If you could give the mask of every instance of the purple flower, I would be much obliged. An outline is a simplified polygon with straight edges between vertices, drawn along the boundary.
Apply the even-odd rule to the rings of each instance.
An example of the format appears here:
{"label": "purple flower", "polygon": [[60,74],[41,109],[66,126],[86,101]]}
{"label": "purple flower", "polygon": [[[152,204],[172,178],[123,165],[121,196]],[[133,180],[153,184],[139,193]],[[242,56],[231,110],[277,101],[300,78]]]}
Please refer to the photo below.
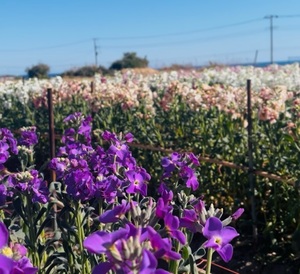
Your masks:
{"label": "purple flower", "polygon": [[156,212],[155,212],[157,217],[162,219],[165,218],[166,214],[170,212],[173,208],[174,207],[170,205],[168,201],[165,202],[162,197],[160,197],[157,202],[156,205]]}
{"label": "purple flower", "polygon": [[18,190],[19,191],[23,192],[27,192],[28,194],[32,195],[32,201],[35,202],[39,202],[45,204],[48,200],[49,191],[46,183],[47,182],[37,176],[39,175],[37,170],[31,170],[29,171],[21,172],[10,175],[8,177],[9,186]]}
{"label": "purple flower", "polygon": [[67,193],[75,199],[84,201],[93,198],[95,193],[94,180],[94,178],[90,171],[86,169],[74,169],[65,177],[65,181],[67,188]]}
{"label": "purple flower", "polygon": [[106,130],[102,133],[102,138],[107,141],[118,141],[118,140],[117,136],[113,133],[110,132]]}
{"label": "purple flower", "polygon": [[114,175],[110,175],[110,176],[102,178],[98,178],[102,176],[98,176],[95,182],[95,197],[100,198],[102,198],[109,203],[113,203],[116,197],[119,196],[123,196],[121,189],[122,184],[122,180],[121,180]]}
{"label": "purple flower", "polygon": [[114,266],[114,264],[109,262],[103,262],[99,264],[93,268],[92,274],[104,274],[109,272]]}
{"label": "purple flower", "polygon": [[109,147],[108,152],[110,154],[116,155],[119,162],[123,162],[126,157],[130,154],[129,149],[127,145],[123,144],[118,141],[119,142],[117,142],[113,144]]}
{"label": "purple flower", "polygon": [[129,143],[133,142],[134,138],[133,134],[131,133],[127,133],[124,137],[125,141],[128,143]]}
{"label": "purple flower", "polygon": [[187,166],[183,166],[180,172],[182,177],[185,181],[188,188],[192,188],[193,191],[197,190],[199,185],[197,178],[193,169]]}
{"label": "purple flower", "polygon": [[188,188],[193,188],[191,189],[195,191],[198,188],[199,184],[194,168],[199,165],[199,161],[193,153],[180,154],[176,152],[172,154],[168,157],[163,157],[161,163],[164,170],[163,171],[162,179],[172,178],[173,174],[173,173],[178,174],[180,180],[181,179],[182,179]]}
{"label": "purple flower", "polygon": [[183,216],[180,220],[180,225],[181,227],[185,227],[187,228],[194,233],[199,232],[201,233],[203,228],[204,227],[200,224],[198,215],[197,214],[194,209],[185,209],[183,212]]}
{"label": "purple flower", "polygon": [[63,122],[67,123],[68,122],[73,122],[73,123],[79,120],[80,122],[82,115],[80,112],[76,112],[72,114],[71,114],[64,119]]}
{"label": "purple flower", "polygon": [[130,183],[126,190],[126,192],[131,194],[140,193],[144,196],[148,195],[147,194],[147,185],[144,178],[143,174],[139,173],[135,171],[129,170],[131,171],[126,172],[126,175]]}
{"label": "purple flower", "polygon": [[167,187],[165,183],[161,183],[158,188],[158,194],[160,194],[164,201],[165,202],[171,202],[173,200],[173,196],[174,196],[172,191]]}
{"label": "purple flower", "polygon": [[0,140],[7,143],[9,145],[10,151],[14,154],[18,154],[17,143],[17,142],[10,130],[9,130],[5,128],[0,128]]}
{"label": "purple flower", "polygon": [[27,257],[21,257],[23,258],[19,259],[15,265],[12,273],[25,274],[33,274],[37,272],[38,270],[35,266],[34,268],[30,261]]}
{"label": "purple flower", "polygon": [[0,249],[1,249],[6,246],[8,241],[9,235],[8,231],[5,225],[1,222],[0,223]]}
{"label": "purple flower", "polygon": [[69,159],[61,158],[52,158],[49,164],[49,168],[50,168],[56,171],[57,178],[62,179],[64,175],[67,168],[68,162],[69,164]]}
{"label": "purple flower", "polygon": [[104,231],[98,231],[90,235],[84,240],[83,244],[84,246],[89,252],[94,253],[100,254],[104,253],[112,247],[114,246],[115,242],[123,238],[127,235],[129,231],[128,227],[124,228],[120,228],[119,230],[115,231],[109,233]]}
{"label": "purple flower", "polygon": [[174,216],[170,213],[167,213],[164,219],[165,224],[165,228],[171,237],[177,239],[183,246],[186,242],[186,238],[182,231],[179,230],[179,221],[178,217]]}
{"label": "purple flower", "polygon": [[202,198],[196,198],[198,199],[193,199],[191,202],[191,204],[194,208],[196,212],[196,213],[200,215],[205,209],[206,211],[205,206],[205,204],[203,200],[200,199]]}
{"label": "purple flower", "polygon": [[73,128],[69,128],[65,130],[61,140],[63,142],[61,143],[67,144],[71,142],[75,142],[75,137],[74,137],[76,133],[75,129]]}
{"label": "purple flower", "polygon": [[85,239],[83,245],[89,252],[106,255],[106,259],[104,263],[101,263],[93,269],[93,274],[104,273],[108,273],[109,270],[113,270],[117,273],[140,273],[144,274],[151,273],[162,274],[169,273],[161,269],[157,269],[158,264],[157,259],[173,259],[177,260],[181,258],[180,254],[172,251],[172,245],[170,239],[166,238],[163,239],[152,227],[148,227],[144,228],[140,227],[136,227],[130,223],[123,228],[119,228],[117,231],[109,232],[99,231],[92,234]]}
{"label": "purple flower", "polygon": [[115,206],[112,210],[108,210],[103,213],[99,218],[99,221],[103,223],[111,223],[119,221],[129,210],[130,209],[130,205],[126,200],[122,200],[122,204]]}
{"label": "purple flower", "polygon": [[172,250],[172,244],[170,239],[168,238],[162,238],[160,234],[151,227],[149,225],[147,228],[149,240],[150,240],[151,246],[154,251],[154,254],[156,258],[162,258],[168,261],[169,260],[178,260],[182,257],[181,256],[180,254]]}
{"label": "purple flower", "polygon": [[10,157],[10,153],[12,153],[16,155],[18,154],[17,142],[13,136],[13,135],[10,130],[9,130],[5,128],[0,128],[0,170],[4,169],[4,164],[8,159]]}
{"label": "purple flower", "polygon": [[[70,128],[66,129],[62,138],[62,142],[65,144],[71,144],[78,141],[77,138],[81,136],[85,137],[83,139],[86,144],[89,145],[91,144],[91,137],[92,125],[91,127],[92,118],[89,116],[85,118],[84,115],[79,112],[70,115],[63,120],[65,123],[69,124]],[[76,136],[77,134],[80,136]]]}
{"label": "purple flower", "polygon": [[88,116],[82,121],[78,129],[78,134],[79,134],[84,136],[87,144],[90,145],[91,143],[91,136],[92,128],[91,124],[92,120],[91,116]]}
{"label": "purple flower", "polygon": [[21,137],[19,138],[18,143],[19,145],[29,147],[34,145],[38,143],[38,138],[36,132],[36,127],[34,126],[30,126],[32,127],[24,127],[20,129],[21,133]]}
{"label": "purple flower", "polygon": [[9,157],[9,153],[8,148],[9,150],[9,145],[5,142],[4,141],[0,141],[0,164],[2,164],[6,162]]}
{"label": "purple flower", "polygon": [[7,246],[9,235],[8,231],[5,225],[0,222],[0,273],[7,274],[15,273],[22,274],[22,273],[27,274],[34,274],[39,270],[32,265],[29,259],[25,256],[26,252],[26,248],[19,244],[15,244],[11,248]]}
{"label": "purple flower", "polygon": [[176,152],[173,152],[170,157],[166,157],[162,158],[161,163],[162,167],[164,168],[164,172],[163,177],[169,177],[171,174],[175,169],[179,164],[180,166],[180,154]]}
{"label": "purple flower", "polygon": [[225,262],[227,262],[232,259],[233,252],[233,248],[231,244],[229,242],[233,239],[239,235],[236,230],[232,227],[223,227],[222,223],[219,218],[213,217],[209,217],[211,218],[208,218],[205,225],[203,229],[203,235],[209,240],[203,245],[207,248],[211,248],[218,252],[218,253]]}
{"label": "purple flower", "polygon": [[188,153],[187,156],[194,166],[199,166],[200,164],[198,158],[192,153]]}
{"label": "purple flower", "polygon": [[4,255],[0,254],[0,272],[3,274],[8,274],[12,273],[13,269],[15,265],[15,262],[10,258]]}

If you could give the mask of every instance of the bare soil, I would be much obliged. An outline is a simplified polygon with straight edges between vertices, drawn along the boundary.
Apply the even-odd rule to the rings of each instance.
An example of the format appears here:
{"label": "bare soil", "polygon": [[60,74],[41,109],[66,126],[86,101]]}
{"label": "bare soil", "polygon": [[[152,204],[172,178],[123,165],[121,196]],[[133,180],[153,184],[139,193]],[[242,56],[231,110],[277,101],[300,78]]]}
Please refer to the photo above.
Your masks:
{"label": "bare soil", "polygon": [[300,257],[295,258],[294,260],[286,258],[277,258],[274,255],[273,261],[265,262],[257,256],[255,249],[250,243],[246,244],[238,243],[234,245],[234,253],[233,257],[231,261],[227,263],[223,262],[222,259],[216,256],[214,261],[217,265],[212,265],[212,274],[263,274],[300,274]]}

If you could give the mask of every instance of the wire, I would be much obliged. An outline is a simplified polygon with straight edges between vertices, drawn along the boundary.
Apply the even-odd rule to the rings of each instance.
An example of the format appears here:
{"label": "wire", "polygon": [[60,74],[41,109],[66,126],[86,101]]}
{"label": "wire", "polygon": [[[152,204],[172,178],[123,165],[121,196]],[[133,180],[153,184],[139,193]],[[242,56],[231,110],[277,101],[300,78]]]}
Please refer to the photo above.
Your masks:
{"label": "wire", "polygon": [[218,40],[230,38],[234,38],[238,37],[251,35],[260,33],[268,31],[266,29],[262,30],[261,29],[257,30],[258,29],[245,33],[246,32],[233,33],[225,35],[219,36],[203,37],[196,39],[187,40],[181,41],[163,42],[159,43],[155,43],[149,44],[150,43],[145,44],[131,45],[125,45],[121,46],[109,45],[101,46],[101,48],[106,49],[112,49],[133,48],[153,48],[172,45],[173,46],[185,44],[189,44],[197,42],[208,42],[212,40]]}
{"label": "wire", "polygon": [[[193,34],[208,31],[214,30],[243,25],[262,20],[264,19],[251,19],[253,20],[249,20],[230,24],[221,26],[206,28],[195,30],[188,31],[184,32],[179,32],[162,34],[145,36],[135,36],[129,37],[131,36],[123,37],[103,37],[93,38],[92,40],[99,40],[97,39],[106,40],[113,40],[144,39],[151,38],[166,37],[184,35]],[[54,49],[57,48],[67,47],[84,43],[92,41],[90,40],[92,39],[86,39],[84,40],[56,45],[51,46],[39,47],[27,49],[0,49],[0,52],[24,52],[40,50]]]}
{"label": "wire", "polygon": [[88,42],[90,42],[90,39],[85,39],[80,41],[67,43],[63,44],[56,45],[43,47],[39,47],[27,49],[0,49],[1,52],[25,52],[29,51],[44,50],[58,48],[67,47],[75,45],[82,44]]}
{"label": "wire", "polygon": [[300,13],[299,15],[297,14],[295,15],[281,15],[277,17],[280,18],[289,18],[300,17]]}
{"label": "wire", "polygon": [[182,35],[193,34],[201,32],[211,31],[213,30],[222,29],[230,27],[243,25],[248,24],[254,22],[261,21],[264,19],[262,18],[256,18],[258,19],[254,19],[226,25],[200,29],[182,32],[178,32],[161,34],[144,36],[134,36],[106,37],[99,37],[95,39],[108,40],[117,40],[136,39],[143,39],[152,38],[165,37]]}

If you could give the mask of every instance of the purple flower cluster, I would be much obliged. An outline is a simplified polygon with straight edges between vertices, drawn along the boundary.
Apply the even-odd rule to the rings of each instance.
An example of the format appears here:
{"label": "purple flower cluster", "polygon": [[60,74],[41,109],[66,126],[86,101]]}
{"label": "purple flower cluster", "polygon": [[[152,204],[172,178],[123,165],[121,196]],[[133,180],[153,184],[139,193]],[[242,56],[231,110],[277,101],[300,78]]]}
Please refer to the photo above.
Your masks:
{"label": "purple flower cluster", "polygon": [[[24,170],[16,173],[4,172],[0,178],[2,182],[0,186],[0,205],[4,204],[7,196],[12,196],[14,191],[18,191],[27,193],[33,196],[33,202],[47,203],[48,199],[48,189],[45,181],[40,178],[37,170],[25,171],[26,167],[24,165]],[[30,147],[34,145],[38,142],[36,131],[36,127],[32,126],[33,127],[25,127],[20,129],[21,135],[17,142],[12,133],[8,129],[4,128],[0,128],[0,171],[4,169],[4,164],[10,156],[10,153],[21,155],[22,156],[23,151],[26,159],[32,152]]]}
{"label": "purple flower cluster", "polygon": [[[198,198],[199,199],[192,199],[189,204],[188,208],[183,210],[183,213],[180,219],[180,226],[187,228],[194,233],[198,232],[202,233],[204,227],[210,217],[216,217],[220,219],[223,214],[223,209],[215,209],[212,204],[209,209],[210,210],[206,210],[205,204],[202,200]],[[244,208],[239,208],[236,212],[222,221],[223,226],[226,226],[234,220],[237,220],[241,216],[244,211]]]}
{"label": "purple flower cluster", "polygon": [[66,144],[68,144],[73,143],[78,141],[75,137],[76,135],[83,136],[84,140],[83,141],[88,145],[92,144],[91,143],[91,133],[92,129],[91,124],[92,119],[91,116],[85,117],[79,112],[74,113],[68,116],[63,120],[66,124],[71,126],[71,127],[65,130],[64,135],[62,138],[62,142]]}
{"label": "purple flower cluster", "polygon": [[180,220],[180,226],[188,228],[191,232],[195,233],[197,232],[202,233],[203,227],[205,225],[206,221],[206,217],[205,213],[206,211],[204,202],[200,199],[196,199],[192,201],[192,202],[189,209],[185,209],[184,208],[182,217]]}
{"label": "purple flower cluster", "polygon": [[150,226],[143,228],[135,226],[129,223],[124,227],[112,232],[99,231],[92,234],[84,240],[84,246],[89,252],[99,254],[106,254],[106,261],[99,264],[93,270],[93,274],[102,273],[108,273],[111,269],[119,273],[139,273],[143,274],[152,273],[161,274],[170,273],[162,269],[157,269],[158,265],[158,259],[171,260],[178,260],[181,258],[180,254],[172,250],[171,240],[168,238],[162,238],[161,235]]}
{"label": "purple flower cluster", "polygon": [[32,265],[29,259],[25,256],[27,252],[26,248],[23,245],[16,243],[9,246],[7,245],[9,236],[8,230],[4,224],[0,222],[0,273],[14,274],[18,273],[19,274],[32,274],[37,273],[38,269]]}
{"label": "purple flower cluster", "polygon": [[[61,147],[58,154],[58,157],[51,160],[50,167],[57,172],[57,178],[65,182],[67,193],[77,200],[85,201],[94,198],[102,198],[108,202],[113,202],[116,197],[122,197],[127,194],[134,194],[139,193],[145,197],[147,194],[147,183],[150,179],[150,175],[141,167],[137,166],[136,161],[132,155],[127,144],[133,140],[133,136],[130,132],[124,136],[119,138],[116,134],[106,131],[102,133],[102,138],[111,145],[107,150],[99,146],[94,149],[91,145],[91,117],[85,118],[78,112],[67,117],[64,121],[68,123],[72,127],[66,130],[62,139],[65,146]],[[84,141],[78,141],[80,135],[84,137]]]}
{"label": "purple flower cluster", "polygon": [[206,210],[204,202],[200,199],[195,199],[190,202],[189,209],[184,209],[182,218],[180,218],[180,227],[184,227],[188,229],[193,233],[199,232],[203,234],[208,240],[203,246],[207,248],[211,248],[217,252],[226,263],[232,258],[233,251],[233,247],[229,242],[233,239],[239,235],[233,227],[226,226],[233,220],[236,220],[241,216],[245,209],[240,208],[234,213],[226,219],[222,221],[220,219],[222,215],[223,211],[219,209],[216,209],[211,205],[208,211]]}
{"label": "purple flower cluster", "polygon": [[47,203],[48,199],[49,192],[46,181],[39,177],[39,174],[37,170],[29,170],[31,171],[26,171],[8,175],[8,187],[13,190],[16,190],[20,192],[28,194],[32,197],[32,201],[34,202],[38,202],[43,204]]}
{"label": "purple flower cluster", "polygon": [[38,138],[36,132],[36,127],[34,126],[30,126],[32,127],[24,127],[20,129],[21,136],[20,137],[18,140],[18,145],[28,147],[28,148],[38,143]]}
{"label": "purple flower cluster", "polygon": [[4,164],[8,159],[10,157],[10,153],[17,155],[18,154],[17,143],[17,142],[10,130],[9,130],[5,128],[0,128],[0,171],[4,169]]}
{"label": "purple flower cluster", "polygon": [[170,178],[175,171],[177,171],[180,177],[186,185],[186,187],[190,188],[194,191],[198,189],[199,185],[198,179],[196,174],[194,170],[195,167],[199,166],[199,162],[196,156],[192,153],[186,153],[182,154],[175,152],[168,157],[164,157],[161,162],[162,166],[164,170],[163,172],[162,179],[163,180]]}

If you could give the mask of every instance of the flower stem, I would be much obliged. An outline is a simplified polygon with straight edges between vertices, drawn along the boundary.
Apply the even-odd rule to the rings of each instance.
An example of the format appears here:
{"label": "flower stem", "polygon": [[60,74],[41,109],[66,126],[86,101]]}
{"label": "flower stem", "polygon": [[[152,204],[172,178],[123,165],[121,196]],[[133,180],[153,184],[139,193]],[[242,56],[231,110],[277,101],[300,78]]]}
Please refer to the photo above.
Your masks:
{"label": "flower stem", "polygon": [[37,248],[37,242],[36,227],[34,223],[34,216],[33,207],[32,198],[30,195],[26,195],[26,210],[29,217],[27,220],[28,221],[28,225],[27,228],[29,233],[28,233],[30,244],[29,253],[31,257],[33,265],[39,268],[40,268],[40,261],[39,254]]}
{"label": "flower stem", "polygon": [[78,231],[79,244],[79,248],[81,256],[82,274],[87,274],[91,273],[90,265],[87,259],[83,245],[84,237],[85,239],[85,234],[82,221],[82,216],[80,202],[78,202],[76,213],[76,218],[75,218]]}
{"label": "flower stem", "polygon": [[211,269],[212,259],[213,250],[212,248],[208,248],[207,257],[207,261],[206,274],[210,274],[211,273]]}

